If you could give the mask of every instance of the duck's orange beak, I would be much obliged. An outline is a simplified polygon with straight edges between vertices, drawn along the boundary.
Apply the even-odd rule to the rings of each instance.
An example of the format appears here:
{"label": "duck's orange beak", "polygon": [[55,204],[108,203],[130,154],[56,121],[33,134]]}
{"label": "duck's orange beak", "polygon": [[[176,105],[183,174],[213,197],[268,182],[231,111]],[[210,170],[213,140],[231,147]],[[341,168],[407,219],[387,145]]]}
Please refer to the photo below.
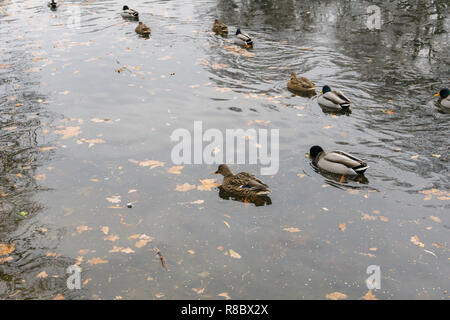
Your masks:
{"label": "duck's orange beak", "polygon": [[440,94],[441,93],[438,93],[433,96],[438,96],[439,98]]}

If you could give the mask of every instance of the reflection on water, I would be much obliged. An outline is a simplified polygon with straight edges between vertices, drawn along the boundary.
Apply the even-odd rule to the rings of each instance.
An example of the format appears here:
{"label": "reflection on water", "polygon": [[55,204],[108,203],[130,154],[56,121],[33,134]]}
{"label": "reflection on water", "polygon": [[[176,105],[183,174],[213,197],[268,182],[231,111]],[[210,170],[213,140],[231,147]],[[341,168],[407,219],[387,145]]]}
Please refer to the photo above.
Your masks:
{"label": "reflection on water", "polygon": [[[377,298],[448,298],[448,204],[450,184],[448,158],[448,115],[435,108],[433,95],[449,84],[449,12],[447,1],[394,0],[390,1],[224,1],[220,0],[139,2],[140,20],[152,28],[152,36],[144,40],[135,33],[136,22],[123,20],[119,14],[123,4],[113,0],[64,3],[54,12],[40,1],[30,0],[21,5],[7,0],[0,4],[0,243],[14,250],[0,256],[0,298],[132,299],[263,298],[323,298],[331,292],[341,292],[356,300],[366,294],[366,268],[373,264],[382,266],[382,289],[375,292]],[[206,129],[280,129],[280,171],[264,179],[273,191],[270,198],[248,205],[204,184],[217,165],[188,165],[172,168],[170,134],[177,128],[191,128],[195,120],[202,120]],[[311,145],[322,145],[327,149],[345,149],[368,161],[370,167],[362,178],[344,180],[316,171],[305,156]],[[316,96],[295,95],[285,87],[292,71],[311,80],[319,88],[326,84],[346,93],[352,102],[352,113],[327,112],[318,106]],[[65,286],[67,267],[74,264],[82,266],[82,290],[70,290]],[[239,26],[255,40],[252,51],[233,46],[234,33]],[[380,29],[368,30],[369,5],[380,7]],[[228,25],[230,37],[218,37],[210,31],[216,17]],[[69,28],[75,8],[80,9],[80,29]],[[240,166],[236,170],[257,172],[258,166]],[[155,251],[164,256],[166,269]]]}

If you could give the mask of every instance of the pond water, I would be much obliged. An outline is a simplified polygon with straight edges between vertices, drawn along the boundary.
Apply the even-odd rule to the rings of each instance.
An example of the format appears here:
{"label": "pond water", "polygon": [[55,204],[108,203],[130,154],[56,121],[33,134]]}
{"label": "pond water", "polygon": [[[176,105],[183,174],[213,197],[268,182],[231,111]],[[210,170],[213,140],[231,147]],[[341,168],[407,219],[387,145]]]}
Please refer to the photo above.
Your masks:
{"label": "pond water", "polygon": [[[19,3],[7,0],[0,3],[0,171],[0,299],[322,299],[339,296],[357,300],[368,295],[366,270],[370,265],[380,266],[380,289],[370,291],[379,299],[448,299],[450,286],[449,145],[449,115],[436,108],[434,94],[449,86],[450,60],[448,1],[379,1],[381,29],[368,30],[366,9],[373,1],[193,1],[134,1],[128,5],[140,11],[140,19],[153,30],[148,40],[135,34],[136,22],[124,20],[119,13],[124,3],[114,0],[63,1],[56,11],[49,10],[44,1],[30,0]],[[218,165],[196,164],[173,169],[171,133],[180,127],[193,132],[194,121],[202,121],[203,129],[279,129],[279,169],[276,174],[260,176],[261,165],[229,165],[234,172],[246,171],[257,175],[272,188],[271,205],[262,206],[222,198],[208,179],[223,179],[212,174]],[[318,144],[326,150],[343,149],[369,162],[365,180],[343,180],[315,171],[307,155],[311,146]],[[320,109],[316,97],[306,98],[293,94],[285,87],[292,71],[313,81],[319,90],[325,84],[345,92],[352,101],[352,114],[333,114]],[[255,44],[252,50],[240,50],[232,44],[237,26],[252,36]],[[66,284],[68,266],[81,266],[81,289],[70,290]],[[230,36],[222,38],[209,32],[216,17],[229,24]]]}

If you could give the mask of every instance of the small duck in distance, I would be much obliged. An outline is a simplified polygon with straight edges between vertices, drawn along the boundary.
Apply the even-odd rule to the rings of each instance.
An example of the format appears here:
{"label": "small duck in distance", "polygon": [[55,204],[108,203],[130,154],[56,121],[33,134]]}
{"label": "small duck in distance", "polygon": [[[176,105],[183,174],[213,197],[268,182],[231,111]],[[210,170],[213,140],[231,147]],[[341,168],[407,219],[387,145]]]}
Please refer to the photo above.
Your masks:
{"label": "small duck in distance", "polygon": [[124,4],[123,9],[121,13],[121,16],[126,19],[132,19],[137,20],[139,19],[139,15],[138,11],[134,10],[135,9],[130,9],[126,4],[125,6]]}
{"label": "small duck in distance", "polygon": [[308,79],[304,77],[297,77],[295,72],[291,72],[291,77],[287,84],[288,88],[294,91],[298,91],[302,92],[307,91],[314,91],[315,89],[315,85]]}
{"label": "small duck in distance", "polygon": [[230,169],[226,164],[221,164],[218,169],[214,174],[220,174],[224,176],[224,178],[221,187],[224,191],[234,195],[247,198],[248,197],[262,196],[267,195],[271,193],[271,191],[267,185],[253,175],[245,172],[237,173],[239,174],[234,175]]}
{"label": "small duck in distance", "polygon": [[51,1],[47,3],[49,4],[47,4],[49,8],[54,9],[55,9],[60,6],[59,5],[59,4],[54,1],[56,0],[51,0]]}
{"label": "small duck in distance", "polygon": [[138,25],[135,29],[135,32],[141,35],[146,36],[150,35],[151,31],[150,27],[141,22],[140,21]]}
{"label": "small duck in distance", "polygon": [[214,32],[218,35],[219,35],[223,36],[228,34],[228,29],[227,25],[217,19],[215,19],[214,24],[212,30]]}
{"label": "small duck in distance", "polygon": [[249,35],[241,32],[242,31],[238,28],[236,32],[235,44],[242,46],[246,48],[252,48],[253,46],[253,42]]}
{"label": "small duck in distance", "polygon": [[313,164],[320,169],[334,174],[354,176],[356,175],[363,174],[369,167],[366,162],[354,156],[342,151],[334,151],[326,153],[321,147],[316,145],[310,148],[310,156],[313,160]]}
{"label": "small duck in distance", "polygon": [[440,98],[438,100],[437,102],[438,106],[442,107],[443,108],[450,109],[450,90],[447,88],[443,88],[445,89],[440,90],[440,92],[434,95]]}
{"label": "small duck in distance", "polygon": [[321,94],[318,98],[318,101],[319,105],[326,108],[342,110],[347,110],[350,108],[350,104],[351,102],[341,91],[337,90],[331,90],[331,88],[327,85],[325,85],[322,90]]}

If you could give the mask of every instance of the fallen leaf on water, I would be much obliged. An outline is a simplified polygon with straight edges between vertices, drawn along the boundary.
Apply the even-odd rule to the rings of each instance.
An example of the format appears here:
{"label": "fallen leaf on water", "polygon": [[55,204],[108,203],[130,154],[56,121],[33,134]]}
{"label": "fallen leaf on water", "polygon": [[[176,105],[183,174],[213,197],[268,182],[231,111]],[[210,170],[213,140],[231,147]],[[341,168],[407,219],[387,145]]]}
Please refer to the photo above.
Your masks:
{"label": "fallen leaf on water", "polygon": [[79,126],[75,126],[73,127],[68,127],[64,129],[59,130],[55,130],[55,133],[58,134],[63,135],[62,138],[63,139],[67,139],[71,137],[77,136],[82,133]]}
{"label": "fallen leaf on water", "polygon": [[393,114],[394,113],[393,110],[384,110],[383,108],[382,112],[388,114]]}
{"label": "fallen leaf on water", "polygon": [[198,190],[207,191],[211,191],[211,189],[216,187],[220,186],[220,183],[218,183],[217,184],[216,179],[205,179],[201,180],[202,179],[198,180],[203,184],[197,187]]}
{"label": "fallen leaf on water", "polygon": [[176,185],[176,189],[174,190],[181,192],[185,192],[195,189],[195,185],[190,185],[189,183],[185,183],[182,185]]}
{"label": "fallen leaf on water", "polygon": [[37,278],[47,278],[48,276],[48,274],[44,271],[40,272],[36,277]]}
{"label": "fallen leaf on water", "polygon": [[411,237],[410,240],[413,244],[417,245],[423,248],[424,246],[424,244],[423,243],[419,241],[419,239],[417,235],[415,235]]}
{"label": "fallen leaf on water", "polygon": [[228,227],[226,228],[230,228],[230,226],[228,222],[224,221],[223,220],[224,224]]}
{"label": "fallen leaf on water", "polygon": [[300,179],[305,177],[306,175],[307,174],[302,174],[300,173],[296,175],[300,178]]}
{"label": "fallen leaf on water", "polygon": [[363,213],[361,219],[364,220],[377,220],[377,218],[378,217],[374,216],[367,214]]}
{"label": "fallen leaf on water", "polygon": [[64,296],[62,294],[58,294],[52,299],[55,300],[64,300]]}
{"label": "fallen leaf on water", "polygon": [[236,259],[241,259],[241,255],[236,252],[232,249],[229,249],[230,256]]}
{"label": "fallen leaf on water", "polygon": [[116,235],[111,235],[104,237],[105,242],[106,241],[110,241],[114,242],[118,240],[119,240],[120,237]]}
{"label": "fallen leaf on water", "polygon": [[0,265],[13,260],[13,257],[3,257],[5,258],[0,258]]}
{"label": "fallen leaf on water", "polygon": [[380,221],[384,222],[388,222],[390,220],[388,218],[384,216],[381,216],[379,217]]}
{"label": "fallen leaf on water", "polygon": [[1,244],[0,242],[0,256],[3,255],[7,255],[9,254],[15,250],[15,245],[13,244]]}
{"label": "fallen leaf on water", "polygon": [[166,268],[166,265],[165,260],[160,250],[158,249],[156,249],[157,254],[159,257],[163,268]]}
{"label": "fallen leaf on water", "polygon": [[96,258],[93,258],[87,261],[90,265],[94,265],[108,263],[108,261],[106,260],[104,260],[98,257],[94,257]]}
{"label": "fallen leaf on water", "polygon": [[59,94],[63,95],[67,95],[71,92],[68,90],[64,90],[66,91],[59,92]]}
{"label": "fallen leaf on water", "polygon": [[136,242],[135,245],[137,248],[141,248],[147,244],[153,241],[153,238],[150,237],[144,234],[143,234],[139,236],[139,241]]}
{"label": "fallen leaf on water", "polygon": [[164,162],[159,161],[155,160],[138,161],[133,159],[129,159],[130,162],[137,164],[140,166],[145,167],[150,166],[150,169],[153,169],[157,167],[164,166]]}
{"label": "fallen leaf on water", "polygon": [[231,299],[228,293],[227,292],[223,292],[223,293],[218,294],[218,296],[224,297],[226,300],[230,300]]}
{"label": "fallen leaf on water", "polygon": [[340,223],[339,226],[340,231],[345,231],[346,229],[346,223]]}
{"label": "fallen leaf on water", "polygon": [[419,155],[415,155],[410,157],[412,159],[416,159],[420,156]]}
{"label": "fallen leaf on water", "polygon": [[185,167],[183,166],[174,166],[168,169],[169,174],[170,173],[175,174],[181,174],[181,170]]}
{"label": "fallen leaf on water", "polygon": [[40,151],[44,152],[56,149],[56,147],[40,147],[39,150]]}
{"label": "fallen leaf on water", "polygon": [[379,300],[375,297],[377,296],[373,294],[371,290],[369,290],[363,297],[364,300]]}
{"label": "fallen leaf on water", "polygon": [[78,234],[82,234],[83,232],[91,230],[88,226],[84,225],[80,225],[82,226],[78,226],[77,225],[76,230]]}
{"label": "fallen leaf on water", "polygon": [[439,223],[441,222],[441,219],[438,217],[434,216],[430,216],[430,220],[431,219],[436,222]]}
{"label": "fallen leaf on water", "polygon": [[136,252],[132,249],[128,247],[127,248],[115,246],[113,246],[113,249],[109,250],[110,253],[114,253],[119,252],[127,254],[130,253],[134,253]]}
{"label": "fallen leaf on water", "polygon": [[45,174],[41,174],[34,176],[35,180],[40,181],[41,181],[45,180],[46,176]]}
{"label": "fallen leaf on water", "polygon": [[301,230],[297,228],[293,227],[286,227],[288,228],[283,228],[283,230],[289,232],[293,233],[300,232]]}
{"label": "fallen leaf on water", "polygon": [[105,143],[105,141],[101,139],[88,139],[82,138],[78,140],[81,143],[87,143],[89,148],[93,147],[96,144],[101,144]]}
{"label": "fallen leaf on water", "polygon": [[326,298],[331,300],[335,300],[346,299],[347,297],[347,295],[339,292],[332,292],[334,293],[326,294],[325,298],[326,296]]}
{"label": "fallen leaf on water", "polygon": [[106,236],[109,232],[109,227],[107,226],[103,226],[101,229],[101,230]]}
{"label": "fallen leaf on water", "polygon": [[113,195],[115,196],[107,197],[106,200],[114,204],[120,203],[121,201],[120,197],[122,196],[119,195]]}
{"label": "fallen leaf on water", "polygon": [[196,254],[195,253],[195,251],[193,250],[188,250],[187,252],[192,255]]}

